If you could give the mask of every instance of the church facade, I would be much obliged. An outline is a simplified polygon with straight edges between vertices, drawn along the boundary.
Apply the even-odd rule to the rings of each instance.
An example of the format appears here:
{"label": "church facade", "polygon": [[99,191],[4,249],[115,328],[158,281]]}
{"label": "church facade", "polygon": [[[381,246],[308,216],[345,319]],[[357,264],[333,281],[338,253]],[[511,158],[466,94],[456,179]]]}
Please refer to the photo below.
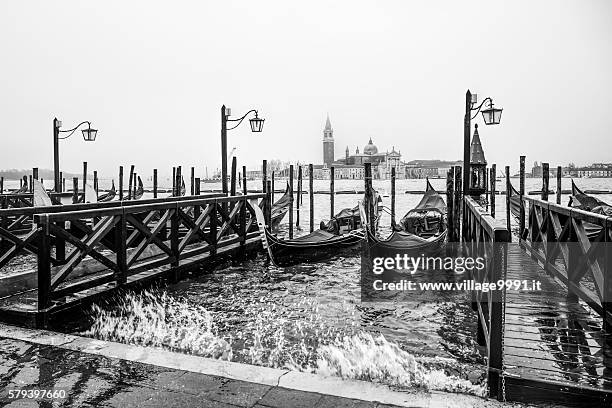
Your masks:
{"label": "church facade", "polygon": [[364,175],[364,163],[372,163],[372,169],[373,177],[379,179],[390,179],[392,168],[395,168],[396,178],[401,179],[405,178],[406,174],[406,165],[401,160],[401,155],[400,151],[395,151],[394,146],[391,151],[379,152],[377,147],[370,138],[368,143],[364,147],[361,154],[358,146],[354,154],[350,154],[348,145],[345,151],[345,156],[340,159],[335,159],[333,131],[329,117],[328,115],[323,133],[323,166],[316,166],[315,170],[321,178],[329,178],[329,168],[334,167],[334,178],[339,179],[363,179]]}

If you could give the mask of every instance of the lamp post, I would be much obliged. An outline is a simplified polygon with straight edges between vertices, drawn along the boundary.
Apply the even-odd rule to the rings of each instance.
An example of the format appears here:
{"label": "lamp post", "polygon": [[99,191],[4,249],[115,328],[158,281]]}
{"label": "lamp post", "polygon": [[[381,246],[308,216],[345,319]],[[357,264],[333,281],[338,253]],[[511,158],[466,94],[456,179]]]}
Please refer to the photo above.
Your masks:
{"label": "lamp post", "polygon": [[[54,192],[61,192],[61,187],[59,157],[59,140],[67,139],[75,133],[78,128],[85,124],[89,125],[86,129],[82,129],[82,134],[85,141],[95,141],[97,134],[97,130],[92,128],[90,121],[84,121],[80,123],[75,127],[71,129],[65,130],[60,129],[63,123],[55,117],[53,123],[53,136],[54,158]],[[60,133],[69,133],[65,137],[60,137]]]}
{"label": "lamp post", "polygon": [[[249,119],[251,132],[258,133],[262,131],[265,119],[258,118],[258,111],[253,109],[249,111],[241,117],[236,119],[229,119],[232,110],[224,105],[221,108],[221,139],[222,171],[221,178],[222,176],[222,192],[227,195],[228,191],[227,174],[227,163],[228,159],[227,146],[227,131],[237,128],[249,114],[254,113],[256,117]],[[228,129],[227,126],[228,122],[238,122],[234,126]]]}
{"label": "lamp post", "polygon": [[[463,173],[463,196],[470,195],[470,182],[471,178],[470,159],[471,129],[471,120],[475,119],[480,112],[482,113],[484,121],[486,125],[495,125],[500,123],[501,115],[503,109],[494,108],[493,101],[490,97],[485,98],[479,106],[474,107],[477,103],[477,95],[470,92],[470,90],[467,90],[466,94],[464,124],[464,138]],[[490,103],[486,109],[482,109],[486,102]],[[472,111],[476,111],[473,117],[472,115]]]}

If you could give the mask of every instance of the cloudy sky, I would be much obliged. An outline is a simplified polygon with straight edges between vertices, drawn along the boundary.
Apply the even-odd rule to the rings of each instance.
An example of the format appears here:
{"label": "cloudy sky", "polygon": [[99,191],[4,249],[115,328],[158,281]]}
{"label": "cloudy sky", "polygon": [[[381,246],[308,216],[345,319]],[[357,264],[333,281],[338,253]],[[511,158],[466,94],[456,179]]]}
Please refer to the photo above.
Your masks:
{"label": "cloudy sky", "polygon": [[235,146],[240,165],[257,166],[263,158],[320,163],[322,159],[322,131],[328,111],[336,137],[336,156],[342,156],[346,146],[362,148],[370,136],[381,151],[397,146],[406,160],[427,158],[456,159],[461,157],[464,96],[468,88],[483,98],[490,95],[504,111],[501,126],[480,128],[488,162],[516,167],[519,154],[527,154],[527,161],[549,161],[552,165],[612,160],[612,46],[612,2],[606,0],[472,1],[278,1],[187,1],[163,2],[141,1],[45,1],[33,2],[3,1],[0,7],[0,110],[1,122],[0,168],[52,168],[52,119],[56,115],[67,127],[88,119],[100,130],[96,143],[86,143],[77,135],[61,143],[62,169],[78,172],[84,159],[103,173],[115,173],[118,165],[134,163],[142,174],[155,167],[166,173],[172,165],[197,166],[200,175],[220,166],[220,106],[225,103],[237,115],[256,107],[266,120],[263,134],[251,134],[247,123],[230,133],[229,149]]}

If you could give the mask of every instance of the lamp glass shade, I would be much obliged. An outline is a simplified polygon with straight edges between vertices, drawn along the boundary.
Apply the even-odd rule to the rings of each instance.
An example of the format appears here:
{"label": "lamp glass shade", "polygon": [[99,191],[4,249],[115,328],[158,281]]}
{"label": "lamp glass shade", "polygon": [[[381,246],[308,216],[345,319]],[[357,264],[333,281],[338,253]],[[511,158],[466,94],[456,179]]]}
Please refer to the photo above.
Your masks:
{"label": "lamp glass shade", "polygon": [[265,119],[261,119],[261,118],[256,117],[254,118],[249,120],[252,132],[260,132],[263,130],[263,126]]}
{"label": "lamp glass shade", "polygon": [[490,108],[482,110],[483,119],[486,125],[495,125],[500,123],[501,117],[501,116],[503,109],[501,109],[490,107]]}
{"label": "lamp glass shade", "polygon": [[95,141],[97,134],[97,130],[92,128],[88,128],[82,130],[83,137],[85,141]]}

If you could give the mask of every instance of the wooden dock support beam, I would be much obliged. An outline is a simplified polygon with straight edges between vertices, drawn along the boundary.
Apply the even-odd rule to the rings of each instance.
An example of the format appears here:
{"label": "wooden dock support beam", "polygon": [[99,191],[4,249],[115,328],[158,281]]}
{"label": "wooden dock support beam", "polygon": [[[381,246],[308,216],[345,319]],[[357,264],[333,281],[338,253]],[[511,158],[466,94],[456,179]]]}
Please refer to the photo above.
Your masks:
{"label": "wooden dock support beam", "polygon": [[289,206],[289,239],[293,239],[293,218],[294,196],[293,191],[294,173],[294,169],[293,165],[290,165],[289,172],[289,191],[290,195]]}
{"label": "wooden dock support beam", "polygon": [[525,229],[525,208],[523,199],[525,194],[525,156],[520,156],[519,171],[519,175],[520,179],[519,184],[520,207],[519,224],[519,238],[522,240]]}
{"label": "wooden dock support beam", "polygon": [[511,231],[511,219],[512,215],[511,210],[511,202],[510,198],[511,192],[510,167],[510,166],[505,166],[506,184],[506,226],[509,233],[510,241],[512,236]]}
{"label": "wooden dock support beam", "polygon": [[490,171],[490,215],[494,218],[495,218],[496,208],[496,164],[492,164]]}
{"label": "wooden dock support beam", "polygon": [[297,204],[296,223],[296,227],[299,227],[300,221],[300,211],[302,195],[302,165],[298,166],[298,173],[297,194]]}
{"label": "wooden dock support beam", "polygon": [[157,169],[153,169],[153,196],[154,198],[158,198],[158,171]]}
{"label": "wooden dock support beam", "polygon": [[562,167],[558,165],[557,170],[556,179],[557,183],[556,192],[556,203],[560,205],[561,204],[562,194]]}
{"label": "wooden dock support beam", "polygon": [[313,164],[309,164],[309,208],[310,212],[309,216],[310,220],[310,232],[314,232],[314,202],[313,179]]}
{"label": "wooden dock support beam", "polygon": [[392,167],[391,170],[391,226],[395,228],[395,224],[396,202],[395,204],[396,196],[395,198],[396,190],[396,171],[395,167]]}
{"label": "wooden dock support beam", "polygon": [[333,218],[335,214],[334,209],[334,202],[335,188],[334,184],[335,174],[335,170],[333,166],[331,166],[330,169],[330,219],[332,219]]}
{"label": "wooden dock support beam", "polygon": [[541,199],[545,201],[548,201],[549,191],[549,163],[542,163],[542,188]]}

